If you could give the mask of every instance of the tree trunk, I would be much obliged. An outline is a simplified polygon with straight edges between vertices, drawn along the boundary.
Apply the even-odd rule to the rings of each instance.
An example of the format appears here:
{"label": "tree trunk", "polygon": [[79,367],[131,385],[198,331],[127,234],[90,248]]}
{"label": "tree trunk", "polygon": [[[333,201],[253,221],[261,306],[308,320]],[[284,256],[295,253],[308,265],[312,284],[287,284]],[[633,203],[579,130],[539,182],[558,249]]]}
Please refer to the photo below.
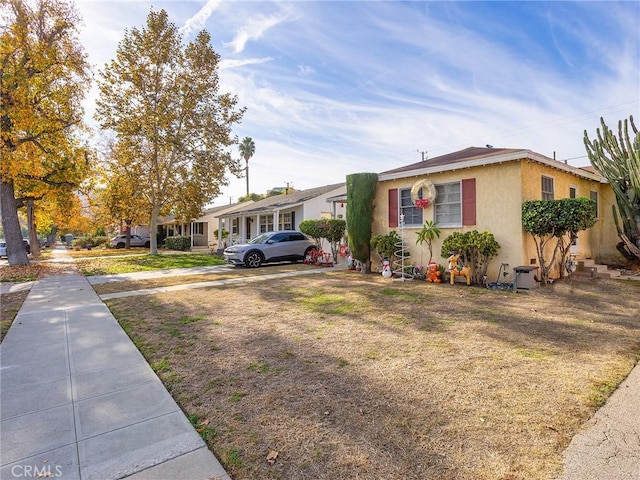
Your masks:
{"label": "tree trunk", "polygon": [[26,198],[27,221],[30,247],[31,251],[31,256],[36,259],[40,257],[40,247],[37,235],[37,231],[35,221],[35,214],[34,212],[35,208],[34,203],[35,203],[33,198]]}
{"label": "tree trunk", "polygon": [[10,265],[28,265],[29,261],[27,255],[24,245],[17,212],[13,180],[8,182],[0,181],[0,210],[6,243],[7,243],[7,250],[8,260]]}
{"label": "tree trunk", "polygon": [[158,255],[157,236],[157,223],[160,209],[160,205],[153,205],[152,212],[150,220],[150,254],[154,255]]}

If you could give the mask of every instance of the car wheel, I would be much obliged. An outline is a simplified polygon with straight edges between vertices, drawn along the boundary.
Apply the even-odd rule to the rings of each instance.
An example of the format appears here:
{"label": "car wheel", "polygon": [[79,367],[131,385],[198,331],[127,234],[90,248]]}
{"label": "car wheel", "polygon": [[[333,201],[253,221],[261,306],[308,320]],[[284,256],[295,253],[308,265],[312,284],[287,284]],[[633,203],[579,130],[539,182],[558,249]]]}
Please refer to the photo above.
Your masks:
{"label": "car wheel", "polygon": [[261,253],[257,251],[252,251],[247,254],[245,258],[245,266],[251,268],[256,268],[260,267],[263,261],[263,258]]}
{"label": "car wheel", "polygon": [[308,247],[305,252],[303,259],[304,262],[309,256],[313,260],[315,260],[317,255],[318,251],[317,247]]}
{"label": "car wheel", "polygon": [[121,242],[116,245],[116,249],[121,249],[125,248],[125,243],[124,243]]}
{"label": "car wheel", "polygon": [[146,243],[145,241],[144,247],[146,248],[150,248],[150,243],[148,240]]}

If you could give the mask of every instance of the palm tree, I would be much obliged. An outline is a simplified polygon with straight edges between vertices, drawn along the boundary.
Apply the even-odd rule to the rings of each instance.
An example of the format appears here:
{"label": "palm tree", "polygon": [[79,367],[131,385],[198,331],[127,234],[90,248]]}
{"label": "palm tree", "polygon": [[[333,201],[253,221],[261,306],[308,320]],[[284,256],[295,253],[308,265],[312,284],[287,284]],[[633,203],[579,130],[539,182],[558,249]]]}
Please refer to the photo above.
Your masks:
{"label": "palm tree", "polygon": [[416,243],[421,245],[426,242],[430,253],[429,262],[431,262],[433,254],[432,249],[432,241],[437,238],[439,238],[441,232],[439,228],[437,228],[437,223],[428,219],[424,224],[423,228],[417,233],[418,237]]}
{"label": "palm tree", "polygon": [[247,197],[249,194],[249,175],[248,162],[250,158],[254,155],[255,151],[255,144],[251,137],[245,137],[239,145],[239,149],[240,153],[246,162],[246,183],[247,187],[246,191]]}

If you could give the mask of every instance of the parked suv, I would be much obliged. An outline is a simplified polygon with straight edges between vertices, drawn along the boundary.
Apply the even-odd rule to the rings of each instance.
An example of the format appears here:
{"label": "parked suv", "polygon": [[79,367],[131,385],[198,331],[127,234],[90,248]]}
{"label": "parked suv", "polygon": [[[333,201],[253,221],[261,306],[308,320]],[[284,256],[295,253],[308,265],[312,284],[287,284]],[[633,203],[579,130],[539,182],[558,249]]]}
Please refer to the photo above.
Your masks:
{"label": "parked suv", "polygon": [[313,242],[302,233],[298,231],[289,230],[285,231],[267,232],[256,237],[248,243],[235,245],[226,248],[223,253],[226,262],[235,265],[244,265],[251,268],[256,268],[263,264],[268,262],[289,261],[297,261],[302,260],[314,250],[318,248]]}
{"label": "parked suv", "polygon": [[[150,238],[137,235],[130,235],[130,247],[141,247],[150,248]],[[126,235],[119,235],[114,237],[110,241],[110,247],[119,249],[125,248],[126,244]]]}

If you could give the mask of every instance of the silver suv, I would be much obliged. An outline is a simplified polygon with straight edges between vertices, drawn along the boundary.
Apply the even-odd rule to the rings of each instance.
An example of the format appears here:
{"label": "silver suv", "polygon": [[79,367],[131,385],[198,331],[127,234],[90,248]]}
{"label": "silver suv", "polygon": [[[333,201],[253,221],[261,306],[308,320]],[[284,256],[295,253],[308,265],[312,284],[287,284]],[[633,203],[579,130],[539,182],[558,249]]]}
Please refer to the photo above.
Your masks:
{"label": "silver suv", "polygon": [[[141,247],[150,248],[150,238],[137,235],[130,235],[130,247]],[[119,249],[125,248],[126,244],[126,235],[119,235],[110,239],[110,247]]]}
{"label": "silver suv", "polygon": [[314,242],[298,231],[290,230],[284,231],[267,232],[256,237],[248,243],[235,245],[226,248],[223,253],[226,262],[235,265],[244,265],[251,268],[256,268],[267,262],[292,261],[297,261],[302,260],[314,250],[318,249]]}

